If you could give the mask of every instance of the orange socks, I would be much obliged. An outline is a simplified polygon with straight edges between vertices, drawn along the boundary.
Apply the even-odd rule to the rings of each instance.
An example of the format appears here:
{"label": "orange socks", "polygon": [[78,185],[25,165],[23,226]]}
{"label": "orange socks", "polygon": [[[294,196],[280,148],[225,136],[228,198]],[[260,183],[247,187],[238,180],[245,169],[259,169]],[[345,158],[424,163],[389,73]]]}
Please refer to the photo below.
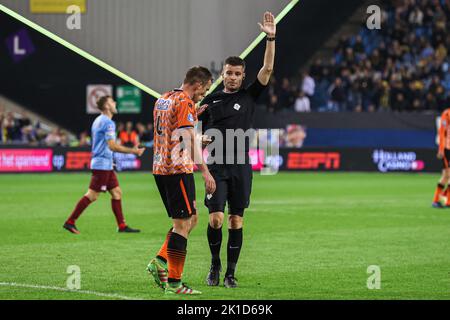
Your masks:
{"label": "orange socks", "polygon": [[445,187],[445,186],[439,183],[436,188],[435,194],[434,195],[433,202],[439,202],[439,198],[443,191]]}
{"label": "orange socks", "polygon": [[168,265],[168,283],[180,282],[181,280],[185,262],[186,257],[187,239],[180,235],[176,233],[172,232],[169,238],[167,247]]}
{"label": "orange socks", "polygon": [[172,233],[173,228],[171,228],[167,234],[165,241],[159,251],[157,255],[157,257],[166,262],[168,261],[167,248],[170,236]]}

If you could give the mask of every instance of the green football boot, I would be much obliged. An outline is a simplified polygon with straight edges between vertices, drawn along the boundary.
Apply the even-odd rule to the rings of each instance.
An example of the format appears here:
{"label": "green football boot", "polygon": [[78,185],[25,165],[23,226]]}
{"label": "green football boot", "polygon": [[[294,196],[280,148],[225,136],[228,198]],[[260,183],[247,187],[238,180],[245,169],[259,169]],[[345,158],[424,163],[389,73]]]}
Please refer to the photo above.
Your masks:
{"label": "green football boot", "polygon": [[185,284],[181,282],[177,282],[179,283],[168,284],[165,289],[165,294],[168,295],[177,295],[175,294],[182,295],[198,295],[202,294],[200,291],[192,289]]}
{"label": "green football boot", "polygon": [[155,282],[158,286],[164,290],[167,286],[168,282],[168,271],[167,264],[161,260],[157,258],[153,258],[150,262],[147,267],[147,271],[148,271],[150,275],[152,275]]}

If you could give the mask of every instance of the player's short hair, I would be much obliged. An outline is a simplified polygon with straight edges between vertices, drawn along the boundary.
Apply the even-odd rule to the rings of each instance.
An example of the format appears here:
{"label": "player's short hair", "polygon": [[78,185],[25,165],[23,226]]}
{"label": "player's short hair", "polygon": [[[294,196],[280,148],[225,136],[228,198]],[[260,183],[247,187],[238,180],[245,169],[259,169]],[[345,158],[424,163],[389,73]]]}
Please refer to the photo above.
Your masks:
{"label": "player's short hair", "polygon": [[195,66],[190,68],[187,72],[184,80],[184,84],[189,84],[191,85],[197,82],[202,83],[200,84],[205,85],[208,81],[213,80],[213,77],[211,73],[206,67],[199,66]]}
{"label": "player's short hair", "polygon": [[225,60],[224,65],[238,66],[242,66],[245,71],[246,66],[245,61],[241,58],[237,56],[230,56]]}
{"label": "player's short hair", "polygon": [[103,96],[97,100],[97,108],[102,111],[104,110],[105,105],[109,98],[113,98],[111,96],[107,95],[105,96]]}

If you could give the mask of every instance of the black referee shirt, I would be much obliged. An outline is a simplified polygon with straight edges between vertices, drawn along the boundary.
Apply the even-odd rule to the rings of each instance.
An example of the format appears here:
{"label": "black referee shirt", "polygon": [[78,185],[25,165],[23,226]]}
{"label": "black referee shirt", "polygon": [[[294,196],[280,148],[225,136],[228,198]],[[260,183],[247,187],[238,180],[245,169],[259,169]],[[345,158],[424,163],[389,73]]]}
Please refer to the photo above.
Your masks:
{"label": "black referee shirt", "polygon": [[[226,130],[231,129],[236,130],[241,129],[245,131],[252,128],[256,104],[256,101],[266,87],[260,83],[257,78],[251,85],[236,92],[232,93],[227,93],[219,91],[207,96],[201,103],[209,105],[204,113],[199,116],[199,121],[202,121],[202,130],[204,134],[207,129],[217,129],[223,134],[224,148],[231,143],[226,141]],[[235,160],[237,155],[243,153],[248,164],[249,138],[245,142],[245,149],[240,148],[235,138],[233,151],[224,149],[224,154],[228,159],[231,157]]]}

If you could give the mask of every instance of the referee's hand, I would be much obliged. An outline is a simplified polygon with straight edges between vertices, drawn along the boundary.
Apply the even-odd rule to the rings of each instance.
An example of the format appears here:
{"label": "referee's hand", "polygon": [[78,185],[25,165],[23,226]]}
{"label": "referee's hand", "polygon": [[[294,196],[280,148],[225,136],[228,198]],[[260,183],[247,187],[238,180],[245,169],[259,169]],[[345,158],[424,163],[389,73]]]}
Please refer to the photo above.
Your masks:
{"label": "referee's hand", "polygon": [[205,185],[206,193],[208,194],[212,194],[215,192],[216,188],[216,184],[214,179],[210,173],[209,171],[205,172],[204,172],[202,176],[205,181]]}

